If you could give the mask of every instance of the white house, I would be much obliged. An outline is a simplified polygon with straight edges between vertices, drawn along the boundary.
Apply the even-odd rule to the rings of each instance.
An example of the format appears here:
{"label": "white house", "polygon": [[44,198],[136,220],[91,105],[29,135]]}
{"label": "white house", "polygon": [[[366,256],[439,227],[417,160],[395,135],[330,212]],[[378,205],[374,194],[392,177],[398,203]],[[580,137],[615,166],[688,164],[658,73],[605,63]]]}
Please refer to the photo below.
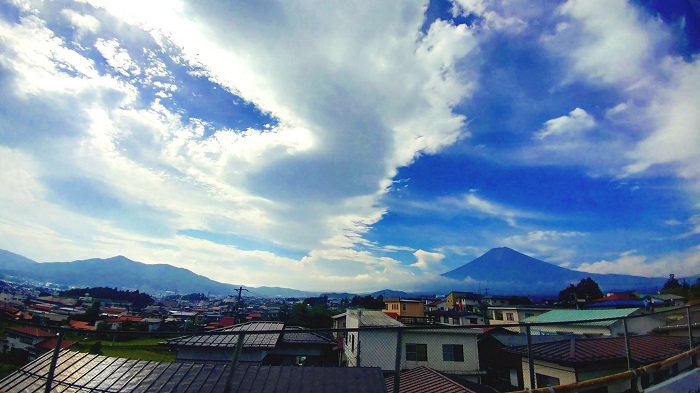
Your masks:
{"label": "white house", "polygon": [[347,329],[359,329],[358,331],[349,331],[344,340],[344,349],[346,365],[350,367],[379,367],[386,371],[395,371],[396,363],[397,340],[400,336],[401,369],[409,369],[424,366],[443,372],[477,376],[479,369],[478,352],[476,339],[481,330],[459,327],[429,328],[407,327],[379,311],[367,310],[348,310],[345,315]]}

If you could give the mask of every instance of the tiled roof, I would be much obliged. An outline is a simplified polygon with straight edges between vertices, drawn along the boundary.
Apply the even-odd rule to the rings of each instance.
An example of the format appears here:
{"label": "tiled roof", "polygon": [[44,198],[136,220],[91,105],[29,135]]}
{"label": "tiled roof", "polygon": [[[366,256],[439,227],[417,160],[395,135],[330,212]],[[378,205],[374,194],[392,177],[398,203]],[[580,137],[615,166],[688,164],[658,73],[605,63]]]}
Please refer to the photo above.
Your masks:
{"label": "tiled roof", "polygon": [[[570,339],[546,343],[532,344],[533,358],[557,363],[571,365],[610,361],[624,361],[626,357],[625,341],[623,337],[612,337],[608,338]],[[632,355],[632,361],[639,366],[648,364],[674,356],[688,349],[688,339],[684,337],[652,335],[630,336],[630,351]],[[528,356],[527,345],[507,348],[507,351],[523,356]]]}
{"label": "tiled roof", "polygon": [[[94,355],[64,350],[60,354],[51,391],[89,392],[147,392],[151,391],[168,392],[172,391],[209,393],[224,391],[230,364],[178,363],[143,361]],[[343,392],[372,393],[386,392],[383,376],[380,368],[349,368],[239,365],[234,374],[232,392],[268,393],[339,393]],[[50,352],[0,381],[0,391],[11,393],[44,392],[47,372],[51,358]]]}
{"label": "tiled roof", "polygon": [[285,327],[284,332],[282,336],[281,341],[285,343],[298,344],[307,344],[336,345],[336,341],[330,337],[325,337],[322,335],[300,327]]}
{"label": "tiled roof", "polygon": [[[36,345],[36,347],[51,351],[55,349],[57,344],[57,337],[52,337]],[[61,347],[61,349],[66,349],[70,347],[76,343],[77,342],[66,340],[62,340]]]}
{"label": "tiled roof", "polygon": [[228,327],[209,331],[217,334],[196,335],[176,338],[165,341],[163,344],[177,346],[214,347],[234,348],[238,340],[238,332],[245,331],[244,347],[269,348],[274,348],[280,336],[280,333],[252,333],[258,331],[278,331],[284,328],[283,322],[250,322]]}
{"label": "tiled roof", "polygon": [[[624,308],[622,309],[581,310],[569,309],[562,309],[552,310],[537,316],[527,318],[522,322],[531,323],[560,322],[572,322],[567,325],[579,324],[583,321],[609,318],[620,318],[632,315],[640,309],[636,308]],[[586,322],[585,325],[600,326],[609,326],[619,322],[619,319],[614,320],[593,322]]]}
{"label": "tiled roof", "polygon": [[347,311],[348,317],[352,317],[359,320],[359,327],[395,327],[404,326],[403,324],[385,314],[384,312],[376,310],[356,310],[352,309]]}
{"label": "tiled roof", "polygon": [[8,327],[7,330],[35,337],[54,337],[54,334],[48,332],[41,329],[30,327]]}
{"label": "tiled roof", "polygon": [[[460,384],[437,371],[424,366],[421,366],[407,371],[401,372],[400,378],[399,389],[399,393],[417,393],[430,392],[453,393],[474,393],[473,391]],[[386,387],[388,392],[392,392],[394,388],[394,377],[390,376],[385,379]]]}

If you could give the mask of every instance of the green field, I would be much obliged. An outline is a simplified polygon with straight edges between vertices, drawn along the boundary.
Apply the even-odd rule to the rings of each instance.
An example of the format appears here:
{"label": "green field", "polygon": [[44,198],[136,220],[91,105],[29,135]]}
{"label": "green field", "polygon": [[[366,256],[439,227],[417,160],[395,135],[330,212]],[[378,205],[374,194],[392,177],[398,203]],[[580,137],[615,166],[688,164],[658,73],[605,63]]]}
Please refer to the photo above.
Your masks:
{"label": "green field", "polygon": [[70,349],[78,350],[82,352],[89,352],[89,350],[97,341],[101,341],[101,349],[102,355],[114,357],[128,358],[140,360],[161,361],[175,361],[176,353],[165,346],[157,345],[164,340],[163,338],[142,338],[126,341],[117,341],[113,342],[106,340],[81,340]]}

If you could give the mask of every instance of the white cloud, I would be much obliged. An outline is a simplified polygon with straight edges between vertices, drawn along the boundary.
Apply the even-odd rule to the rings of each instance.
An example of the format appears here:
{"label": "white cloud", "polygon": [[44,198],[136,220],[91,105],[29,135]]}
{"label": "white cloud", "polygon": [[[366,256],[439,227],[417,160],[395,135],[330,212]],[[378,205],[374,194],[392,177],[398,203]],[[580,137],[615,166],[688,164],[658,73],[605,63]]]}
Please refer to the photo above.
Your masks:
{"label": "white cloud", "polygon": [[99,38],[95,44],[95,48],[101,53],[111,67],[113,67],[116,71],[125,76],[139,75],[141,71],[139,67],[133,61],[126,50],[122,48],[117,40],[106,40]]}
{"label": "white cloud", "polygon": [[79,33],[82,34],[87,32],[94,33],[98,32],[100,28],[100,23],[98,19],[92,16],[79,13],[73,10],[67,9],[63,9],[60,14],[65,17],[74,27],[78,29]]}
{"label": "white cloud", "polygon": [[590,273],[609,274],[624,274],[651,277],[666,277],[670,274],[674,274],[678,277],[690,276],[695,275],[700,271],[700,247],[694,247],[681,251],[668,253],[659,257],[653,258],[628,252],[620,254],[618,258],[610,261],[605,260],[589,263],[581,263],[576,270]]}
{"label": "white cloud", "polygon": [[453,16],[476,16],[482,19],[480,26],[484,29],[488,30],[503,31],[514,33],[518,33],[527,28],[527,22],[517,12],[519,7],[513,6],[502,6],[500,2],[484,0],[454,0],[452,10]]}
{"label": "white cloud", "polygon": [[440,253],[428,252],[420,249],[414,252],[414,256],[416,257],[417,261],[410,266],[416,267],[422,270],[429,270],[440,274],[441,263],[445,256]]}
{"label": "white cloud", "polygon": [[539,230],[528,232],[522,235],[516,235],[510,236],[501,240],[500,244],[517,250],[525,254],[545,261],[562,265],[570,265],[570,261],[576,256],[575,252],[576,246],[581,237],[587,236],[586,233],[575,231],[566,231]]}
{"label": "white cloud", "polygon": [[563,116],[546,121],[543,128],[535,134],[535,138],[540,139],[540,140],[551,136],[566,136],[570,134],[576,134],[590,129],[595,126],[595,121],[593,117],[584,110],[580,108],[576,108],[570,112],[568,116]]}
{"label": "white cloud", "polygon": [[525,218],[530,219],[541,218],[540,214],[524,211],[506,206],[496,202],[490,201],[481,197],[477,196],[475,192],[471,192],[458,197],[443,197],[438,200],[439,204],[427,204],[423,206],[427,209],[440,210],[455,212],[455,208],[460,209],[457,211],[467,211],[482,215],[495,217],[505,222],[511,226],[517,226],[517,219],[521,219]]}

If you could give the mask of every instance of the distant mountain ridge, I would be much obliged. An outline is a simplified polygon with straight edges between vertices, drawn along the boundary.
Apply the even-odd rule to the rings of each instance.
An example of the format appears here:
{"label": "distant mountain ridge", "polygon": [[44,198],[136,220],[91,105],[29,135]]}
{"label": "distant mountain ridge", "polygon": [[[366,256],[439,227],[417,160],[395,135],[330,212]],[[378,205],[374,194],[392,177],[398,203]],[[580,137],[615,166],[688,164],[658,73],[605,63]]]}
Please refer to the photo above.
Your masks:
{"label": "distant mountain ridge", "polygon": [[[186,269],[166,264],[147,264],[131,260],[123,256],[102,259],[98,258],[68,262],[48,262],[40,263],[5,250],[0,250],[0,272],[5,276],[13,276],[42,283],[53,283],[66,286],[79,287],[102,287],[134,289],[153,294],[161,294],[170,291],[182,294],[201,293],[216,295],[232,295],[239,286],[215,281]],[[292,289],[264,287],[257,288],[249,287],[250,291],[259,296],[271,297],[278,296],[310,296],[311,293]]]}
{"label": "distant mountain ridge", "polygon": [[531,257],[506,247],[492,249],[481,256],[457,268],[442,274],[442,276],[462,281],[482,283],[492,291],[498,293],[555,294],[567,287],[569,283],[576,283],[585,278],[590,277],[597,282],[604,292],[608,292],[624,290],[636,290],[642,292],[654,292],[662,287],[668,278],[658,277],[641,277],[629,275],[613,274],[599,274],[582,272],[568,269],[545,262]]}

